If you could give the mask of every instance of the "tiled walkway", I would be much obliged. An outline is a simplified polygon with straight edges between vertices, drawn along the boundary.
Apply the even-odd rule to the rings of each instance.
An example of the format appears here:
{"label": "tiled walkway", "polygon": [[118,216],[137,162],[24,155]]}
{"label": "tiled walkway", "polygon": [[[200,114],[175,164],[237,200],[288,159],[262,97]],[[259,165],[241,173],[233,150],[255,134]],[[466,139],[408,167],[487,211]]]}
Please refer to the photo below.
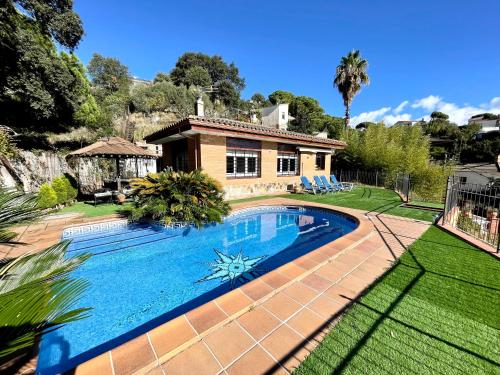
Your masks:
{"label": "tiled walkway", "polygon": [[[125,374],[140,373],[163,374],[245,374],[290,373],[314,347],[351,302],[355,298],[378,277],[428,228],[429,224],[409,219],[288,199],[278,198],[235,205],[236,209],[250,206],[283,204],[306,205],[337,209],[357,217],[361,222],[357,230],[245,285],[81,365],[75,370],[76,374]],[[31,244],[30,249],[38,250],[58,241],[63,227],[73,223],[84,222],[82,218],[53,220],[21,229],[21,239]],[[0,257],[19,255],[15,248],[1,248]]]}

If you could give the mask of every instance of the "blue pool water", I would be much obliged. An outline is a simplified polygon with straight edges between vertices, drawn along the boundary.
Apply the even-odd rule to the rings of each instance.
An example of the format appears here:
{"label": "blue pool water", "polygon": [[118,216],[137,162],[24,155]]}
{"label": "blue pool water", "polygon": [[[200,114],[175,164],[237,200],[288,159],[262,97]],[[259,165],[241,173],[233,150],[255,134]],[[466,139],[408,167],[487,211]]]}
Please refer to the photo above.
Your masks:
{"label": "blue pool water", "polygon": [[90,286],[78,302],[78,307],[91,307],[90,317],[67,325],[43,336],[39,355],[38,373],[51,374],[65,371],[101,353],[129,340],[242,284],[354,230],[358,225],[355,219],[332,211],[310,208],[286,207],[256,207],[230,216],[221,224],[208,226],[199,230],[194,228],[169,228],[148,224],[133,224],[123,228],[73,237],[69,250],[69,257],[86,251],[94,255],[74,272],[74,277],[88,279]]}

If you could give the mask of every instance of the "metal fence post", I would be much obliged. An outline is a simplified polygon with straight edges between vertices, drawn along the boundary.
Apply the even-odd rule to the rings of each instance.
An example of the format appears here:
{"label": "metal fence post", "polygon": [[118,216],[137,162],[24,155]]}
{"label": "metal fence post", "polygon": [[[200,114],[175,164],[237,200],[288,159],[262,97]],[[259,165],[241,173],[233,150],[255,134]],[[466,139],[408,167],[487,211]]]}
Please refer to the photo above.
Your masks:
{"label": "metal fence post", "polygon": [[376,177],[375,181],[376,183],[376,187],[378,187],[378,169],[376,172]]}

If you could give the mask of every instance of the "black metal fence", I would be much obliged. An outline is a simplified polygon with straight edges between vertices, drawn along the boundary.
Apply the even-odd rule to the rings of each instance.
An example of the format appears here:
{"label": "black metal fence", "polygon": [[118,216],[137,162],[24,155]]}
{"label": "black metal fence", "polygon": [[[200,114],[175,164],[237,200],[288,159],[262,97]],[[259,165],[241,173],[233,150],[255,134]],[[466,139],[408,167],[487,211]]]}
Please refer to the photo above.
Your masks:
{"label": "black metal fence", "polygon": [[442,209],[445,195],[446,177],[437,185],[430,187],[422,186],[422,181],[407,173],[399,173],[390,176],[383,172],[379,171],[353,170],[342,170],[332,170],[340,181],[379,187],[384,187],[396,191],[401,197],[405,203],[420,205],[437,209]]}
{"label": "black metal fence", "polygon": [[332,170],[332,173],[334,173],[339,181],[344,182],[351,182],[359,184],[374,186],[379,187],[385,187],[386,181],[386,177],[385,173],[378,171],[352,170]]}
{"label": "black metal fence", "polygon": [[479,184],[461,183],[457,175],[449,178],[447,187],[443,222],[491,245],[496,247],[498,252],[500,241],[500,189],[492,184],[481,185]]}

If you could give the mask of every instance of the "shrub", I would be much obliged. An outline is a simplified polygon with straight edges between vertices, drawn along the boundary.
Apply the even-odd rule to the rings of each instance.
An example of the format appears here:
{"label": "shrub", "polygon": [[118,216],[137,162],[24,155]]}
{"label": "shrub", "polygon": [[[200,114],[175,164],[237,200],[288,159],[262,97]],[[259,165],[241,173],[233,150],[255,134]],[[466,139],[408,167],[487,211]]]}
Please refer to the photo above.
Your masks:
{"label": "shrub", "polygon": [[77,195],[77,189],[73,187],[71,182],[67,175],[63,175],[55,179],[52,183],[52,187],[56,194],[57,198],[57,204],[64,204],[74,200]]}
{"label": "shrub", "polygon": [[51,208],[55,206],[58,202],[57,195],[53,188],[47,183],[45,183],[41,185],[37,200],[38,207],[45,209],[46,208]]}
{"label": "shrub", "polygon": [[52,185],[51,185],[56,194],[57,200],[57,204],[63,204],[67,202],[67,186],[65,181],[63,177],[62,176],[53,180]]}
{"label": "shrub", "polygon": [[135,203],[127,212],[132,221],[144,218],[149,218],[169,224],[175,221],[192,222],[199,227],[205,223],[222,221],[222,217],[230,211],[229,205],[223,200],[223,192],[218,182],[201,171],[197,170],[188,173],[165,171],[158,173],[150,173],[146,177],[132,180],[131,185],[134,189]]}

